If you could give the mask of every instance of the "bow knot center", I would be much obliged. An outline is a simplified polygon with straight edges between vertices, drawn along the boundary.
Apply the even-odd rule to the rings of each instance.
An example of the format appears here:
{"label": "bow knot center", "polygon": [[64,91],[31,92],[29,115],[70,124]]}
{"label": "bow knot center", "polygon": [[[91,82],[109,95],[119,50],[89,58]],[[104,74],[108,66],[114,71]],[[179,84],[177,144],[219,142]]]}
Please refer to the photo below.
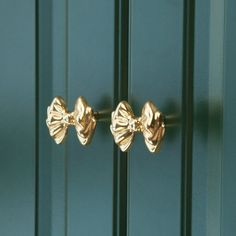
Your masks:
{"label": "bow knot center", "polygon": [[62,121],[64,124],[70,125],[74,125],[75,123],[73,113],[68,113],[64,115]]}
{"label": "bow knot center", "polygon": [[128,130],[129,128],[130,132],[141,132],[142,130],[142,124],[140,120],[140,118],[131,118],[130,120],[129,118]]}

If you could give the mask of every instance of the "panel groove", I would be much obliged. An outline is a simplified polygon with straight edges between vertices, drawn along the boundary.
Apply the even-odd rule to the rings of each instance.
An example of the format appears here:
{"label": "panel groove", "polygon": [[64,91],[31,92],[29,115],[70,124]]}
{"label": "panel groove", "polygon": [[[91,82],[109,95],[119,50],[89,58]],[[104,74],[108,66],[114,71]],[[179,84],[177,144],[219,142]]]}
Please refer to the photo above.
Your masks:
{"label": "panel groove", "polygon": [[182,209],[181,216],[181,236],[190,236],[192,233],[191,225],[192,215],[192,147],[193,125],[193,85],[194,63],[194,34],[195,0],[184,0],[184,16],[183,20],[184,25],[183,36],[183,75],[182,114],[183,129],[182,138],[182,185],[181,208]]}
{"label": "panel groove", "polygon": [[[114,67],[114,102],[113,107],[115,108],[119,101],[124,100],[128,100],[128,84],[129,52],[129,1],[125,0],[115,0],[115,49],[114,56],[115,54]],[[128,154],[120,151],[114,143],[114,171],[113,204],[113,235],[116,236],[120,235],[124,236],[127,235],[127,162]]]}

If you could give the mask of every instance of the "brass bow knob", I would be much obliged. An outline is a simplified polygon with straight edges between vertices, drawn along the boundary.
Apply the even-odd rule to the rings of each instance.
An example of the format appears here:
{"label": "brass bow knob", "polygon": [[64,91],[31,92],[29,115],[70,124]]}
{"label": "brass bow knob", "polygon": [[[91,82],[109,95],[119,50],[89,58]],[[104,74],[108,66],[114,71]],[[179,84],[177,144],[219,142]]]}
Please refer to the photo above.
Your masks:
{"label": "brass bow knob", "polygon": [[96,120],[92,108],[89,106],[84,98],[80,96],[76,101],[75,106],[73,112],[68,112],[66,106],[65,101],[60,97],[55,97],[50,105],[47,110],[47,116],[46,123],[48,127],[50,135],[52,136],[57,144],[59,144],[63,142],[67,134],[68,126],[71,125],[75,126],[78,138],[82,145],[86,145],[91,141],[96,125]]}
{"label": "brass bow knob", "polygon": [[114,137],[115,143],[119,146],[122,151],[127,151],[131,145],[135,134],[135,132],[142,132],[143,134],[146,145],[150,152],[155,152],[159,150],[161,141],[162,141],[165,131],[164,115],[163,115],[151,101],[146,102],[142,110],[141,117],[135,117],[133,112],[130,106],[126,101],[121,101],[118,105],[115,111],[112,112],[110,129]]}

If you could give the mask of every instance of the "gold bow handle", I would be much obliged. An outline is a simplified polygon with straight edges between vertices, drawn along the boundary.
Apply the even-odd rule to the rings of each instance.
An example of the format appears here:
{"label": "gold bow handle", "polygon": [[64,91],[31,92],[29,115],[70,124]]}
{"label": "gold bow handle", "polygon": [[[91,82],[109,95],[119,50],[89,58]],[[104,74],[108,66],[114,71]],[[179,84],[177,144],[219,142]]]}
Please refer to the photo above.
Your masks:
{"label": "gold bow handle", "polygon": [[126,101],[121,101],[118,105],[115,111],[113,112],[111,117],[112,123],[110,127],[112,133],[114,137],[115,143],[119,146],[122,151],[127,151],[132,144],[135,132],[142,132],[144,136],[145,143],[150,152],[154,152],[158,151],[165,132],[165,128],[164,117],[162,113],[158,109],[151,101],[146,102],[143,108],[141,117],[135,117],[133,112],[130,106]]}
{"label": "gold bow handle", "polygon": [[75,126],[77,133],[78,138],[82,145],[86,145],[91,141],[96,125],[96,120],[92,108],[88,105],[86,101],[83,97],[79,97],[76,101],[75,107],[73,112],[68,112],[66,106],[65,101],[60,97],[55,97],[50,105],[47,110],[47,116],[46,123],[48,127],[50,134],[57,144],[62,143],[65,139],[67,134],[68,126],[71,125]]}

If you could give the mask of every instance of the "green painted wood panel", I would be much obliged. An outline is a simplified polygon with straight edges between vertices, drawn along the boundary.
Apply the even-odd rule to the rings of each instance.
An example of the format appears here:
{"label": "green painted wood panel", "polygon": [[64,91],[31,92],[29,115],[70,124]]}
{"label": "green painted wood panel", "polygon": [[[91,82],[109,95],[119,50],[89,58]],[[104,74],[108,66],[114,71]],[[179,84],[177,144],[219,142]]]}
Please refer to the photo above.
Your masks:
{"label": "green painted wood panel", "polygon": [[5,0],[0,2],[0,30],[1,34],[0,41],[0,105],[1,108],[0,115],[0,196],[0,235],[11,236],[16,236],[21,235],[30,236],[34,235],[35,227],[35,159],[36,155],[35,142],[36,130],[35,101],[35,2],[28,0],[19,1],[15,0]]}
{"label": "green painted wood panel", "polygon": [[206,218],[207,201],[206,203],[207,195],[207,184],[206,180],[207,176],[207,165],[208,139],[209,109],[208,105],[209,73],[209,45],[210,11],[210,1],[199,0],[201,1],[196,1],[195,24],[195,56],[194,79],[194,120],[193,143],[193,169],[192,176],[193,174],[192,189],[192,236],[206,235],[207,217]]}
{"label": "green painted wood panel", "polygon": [[[134,109],[136,115],[140,115],[142,107],[147,100],[152,100],[163,113],[169,117],[176,118],[181,114],[182,98],[182,71],[183,51],[182,47],[183,41],[183,1],[155,1],[151,0],[145,1],[138,0],[136,1],[131,1],[130,10],[130,66],[129,89],[129,101]],[[155,235],[165,236],[180,235],[181,209],[181,182],[182,142],[180,124],[176,124],[171,128],[167,128],[166,135],[160,153],[156,154],[149,153],[144,143],[142,135],[137,135],[128,156],[129,160],[129,171],[128,184],[129,188],[128,199],[129,206],[128,211],[128,235],[132,236]]]}
{"label": "green painted wood panel", "polygon": [[38,89],[39,98],[38,102],[39,112],[39,141],[38,146],[39,150],[38,173],[38,222],[37,229],[38,235],[46,235],[55,236],[66,235],[67,231],[67,188],[66,151],[67,141],[62,145],[56,145],[49,135],[45,120],[47,107],[55,96],[61,96],[67,99],[67,46],[66,42],[67,28],[67,0],[40,0],[38,3],[38,63],[39,78]]}
{"label": "green painted wood panel", "polygon": [[[78,46],[74,41],[78,39],[76,33],[73,41],[73,46],[70,46],[69,35],[74,36],[73,29],[69,33],[70,23],[70,12],[68,1],[45,1],[40,1],[38,10],[39,14],[38,24],[39,48],[39,111],[40,118],[39,125],[39,132],[40,136],[39,145],[39,164],[38,187],[39,191],[38,208],[38,231],[39,235],[65,235],[72,231],[75,235],[79,227],[84,221],[77,223],[76,211],[74,217],[70,216],[67,211],[69,203],[68,198],[68,187],[69,183],[68,176],[71,170],[68,166],[68,159],[70,155],[68,151],[67,142],[62,145],[55,145],[48,135],[48,131],[45,123],[46,108],[53,97],[59,94],[70,101],[71,93],[67,88],[78,82],[87,83],[79,77],[71,79],[70,86],[68,82],[70,62],[69,57],[79,56],[74,53],[74,49],[79,50]],[[113,45],[114,41],[114,6],[111,4],[106,6],[109,8],[111,21],[108,26],[104,29],[109,35],[108,41],[102,42],[104,38],[100,39],[101,46],[100,51],[101,57],[105,47],[109,45],[109,57],[110,69],[105,68],[102,73],[108,77],[103,79],[94,77],[93,79],[96,83],[94,88],[96,91],[97,83],[101,83],[101,87],[108,86],[105,92],[104,97],[98,107],[100,109],[107,108],[111,108],[112,101],[114,72],[113,70],[114,50]],[[110,205],[106,206],[110,214],[107,218],[110,223],[105,222],[107,229],[100,228],[102,235],[108,230],[113,228],[112,223],[112,216],[113,166],[113,158],[112,153],[109,159],[110,164],[107,170],[110,175],[108,179],[110,192],[105,196],[104,201],[107,203],[109,199]],[[106,124],[98,124],[98,130],[100,125],[102,125],[103,133],[105,128],[106,134],[110,139],[110,152],[113,151],[112,138],[109,132],[109,123]],[[79,207],[79,213],[86,211],[82,201]],[[90,7],[91,2],[86,6],[87,12],[80,17],[86,18]],[[80,148],[87,149],[87,147],[81,147],[75,136],[71,137],[75,140],[75,144]],[[86,56],[87,51],[82,51],[80,60],[84,63],[83,60]],[[84,25],[85,37],[90,36],[92,40],[92,32],[88,33]],[[72,192],[72,198],[78,198],[79,194]],[[70,205],[71,208],[78,207],[76,202]],[[80,96],[79,91],[74,91],[75,97]],[[91,97],[95,96],[86,90],[85,97],[87,93]],[[100,98],[100,94],[95,91],[98,99]],[[86,222],[90,225],[90,221],[87,217]],[[87,230],[94,231],[86,226]],[[81,41],[81,47],[85,42]],[[73,105],[73,101],[71,101],[71,108]],[[77,14],[73,9],[72,13]],[[98,64],[95,60],[94,65]],[[100,203],[93,202],[95,205]],[[79,229],[84,230],[81,226]],[[73,27],[74,22],[71,21]],[[118,91],[116,87],[114,91]],[[104,35],[105,39],[108,36]],[[106,163],[103,160],[102,164]],[[98,188],[93,190],[98,191]],[[106,92],[108,97],[106,99]]]}
{"label": "green painted wood panel", "polygon": [[234,222],[236,218],[235,211],[235,185],[233,180],[235,179],[235,150],[234,146],[235,136],[235,127],[233,119],[234,115],[235,96],[234,89],[235,66],[233,66],[235,55],[235,44],[234,46],[236,32],[234,27],[235,15],[233,10],[235,7],[235,1],[227,0],[214,0],[210,1],[198,1],[196,8],[196,23],[195,46],[196,55],[195,60],[195,79],[194,83],[195,87],[194,93],[195,101],[194,105],[195,109],[194,122],[193,163],[193,188],[192,235],[235,235],[236,230]]}
{"label": "green painted wood panel", "polygon": [[225,19],[225,34],[224,49],[225,53],[224,60],[224,82],[223,87],[224,89],[223,94],[224,98],[223,105],[223,111],[224,116],[223,121],[223,151],[222,172],[222,203],[221,210],[222,208],[221,235],[224,236],[232,236],[236,234],[236,185],[235,183],[236,175],[235,169],[236,165],[236,152],[235,148],[236,132],[236,126],[234,118],[236,115],[235,109],[236,103],[236,95],[235,91],[236,85],[236,79],[235,81],[236,73],[235,61],[236,55],[236,48],[235,44],[236,40],[236,26],[235,28],[236,16],[235,12],[236,6],[236,2],[233,0],[225,0],[225,10],[226,14]]}
{"label": "green painted wood panel", "polygon": [[[67,51],[68,49],[66,36],[68,32],[67,25],[67,0],[53,0],[52,3],[52,47],[52,66],[53,70],[52,75],[52,93],[53,97],[60,95],[65,98],[66,102],[68,99],[68,90],[67,83],[68,79],[67,74]],[[51,218],[52,226],[52,236],[67,235],[67,171],[66,167],[67,159],[66,153],[67,143],[66,141],[63,145],[56,145],[53,142],[52,149],[52,167],[51,171],[52,195],[52,220]]]}
{"label": "green painted wood panel", "polygon": [[[98,1],[94,0],[73,0],[68,2],[68,33],[67,37],[68,47],[68,68],[67,72],[68,80],[68,98],[70,110],[72,108],[77,97],[83,95],[94,110],[100,111],[112,108],[113,98],[114,60],[114,2],[105,0]],[[79,143],[74,130],[70,132],[66,151],[67,155],[68,193],[67,191],[68,209],[67,216],[68,224],[67,229],[68,235],[100,235],[104,236],[112,234],[113,178],[113,148],[112,139],[109,130],[109,122],[105,123],[98,123],[92,142],[89,146],[84,147]]]}

